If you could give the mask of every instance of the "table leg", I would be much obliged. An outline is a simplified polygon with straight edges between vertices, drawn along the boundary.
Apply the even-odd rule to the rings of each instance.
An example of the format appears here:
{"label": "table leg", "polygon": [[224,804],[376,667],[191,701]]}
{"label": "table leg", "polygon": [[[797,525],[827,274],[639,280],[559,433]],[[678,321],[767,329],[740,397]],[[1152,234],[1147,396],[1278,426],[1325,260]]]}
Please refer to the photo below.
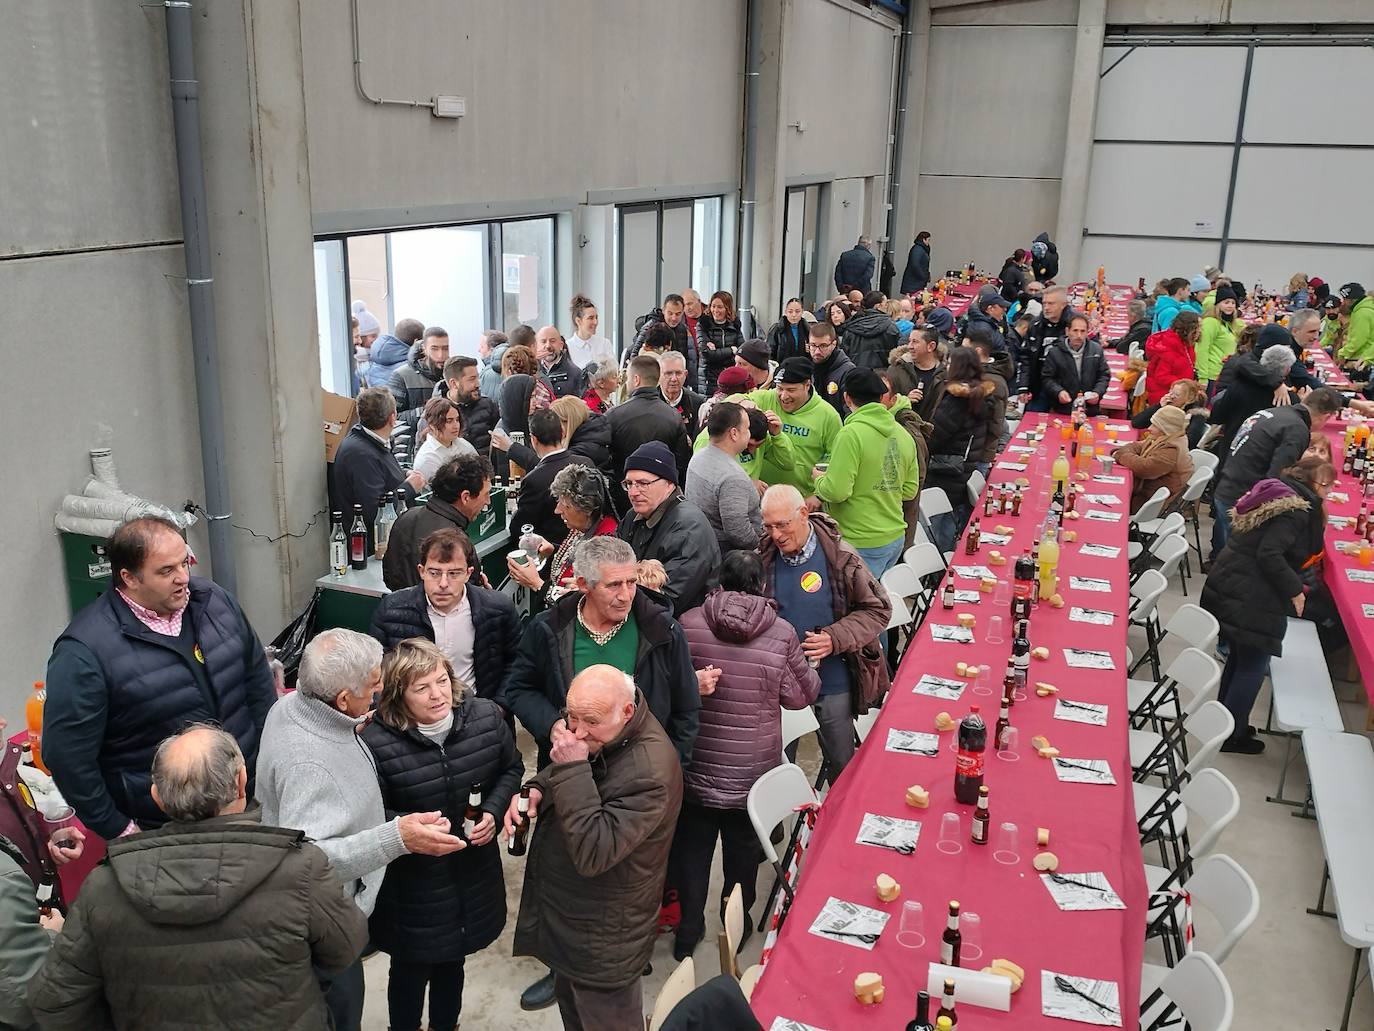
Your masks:
{"label": "table leg", "polygon": [[1325,897],[1329,883],[1329,866],[1324,863],[1322,880],[1318,903],[1315,908],[1308,908],[1306,911],[1308,914],[1334,918],[1338,915],[1334,912],[1326,910],[1325,905]]}
{"label": "table leg", "polygon": [[1276,794],[1266,797],[1268,802],[1292,806],[1305,806],[1304,802],[1286,798],[1284,792],[1286,781],[1286,777],[1293,759],[1293,743],[1296,735],[1289,733],[1284,735],[1286,740],[1284,757]]}
{"label": "table leg", "polygon": [[1348,1031],[1354,997],[1358,984],[1363,955],[1365,950],[1356,948],[1355,952],[1350,981],[1346,998],[1342,1022],[1340,1026],[1340,1031]]}
{"label": "table leg", "polygon": [[1305,799],[1301,806],[1297,811],[1290,813],[1291,817],[1315,820],[1315,815],[1313,807],[1313,801],[1310,784]]}

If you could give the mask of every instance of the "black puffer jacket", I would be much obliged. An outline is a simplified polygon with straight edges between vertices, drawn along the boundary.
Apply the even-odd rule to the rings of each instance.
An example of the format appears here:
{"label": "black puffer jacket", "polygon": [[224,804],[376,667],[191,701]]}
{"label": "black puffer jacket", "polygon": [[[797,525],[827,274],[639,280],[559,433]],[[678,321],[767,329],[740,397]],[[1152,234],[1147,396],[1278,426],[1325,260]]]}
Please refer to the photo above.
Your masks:
{"label": "black puffer jacket", "polygon": [[1242,423],[1235,435],[1231,450],[1226,457],[1213,494],[1219,503],[1233,505],[1261,479],[1277,476],[1281,470],[1299,461],[1310,440],[1311,415],[1307,408],[1300,404],[1261,410]]}
{"label": "black puffer jacket", "polygon": [[[469,685],[478,697],[505,704],[502,692],[505,677],[514,659],[520,633],[520,620],[512,600],[503,593],[468,583],[466,590],[470,605],[474,632],[473,656],[475,684]],[[428,613],[428,604],[424,589],[422,585],[391,593],[380,600],[368,631],[389,650],[402,640],[418,636],[433,641],[434,633]]]}
{"label": "black puffer jacket", "polygon": [[1243,647],[1257,649],[1274,656],[1281,655],[1288,617],[1295,613],[1291,600],[1303,591],[1301,571],[1308,560],[1322,550],[1325,519],[1322,502],[1308,486],[1287,477],[1263,480],[1232,509],[1232,532],[1223,551],[1213,563],[1199,601],[1221,624],[1221,638]]}
{"label": "black puffer jacket", "polygon": [[1234,356],[1224,362],[1217,384],[1217,390],[1207,422],[1222,427],[1222,434],[1216,450],[1219,455],[1226,456],[1242,423],[1256,413],[1274,405],[1275,392],[1285,378],[1278,369],[1266,369],[1261,363],[1259,355],[1253,352]]}
{"label": "black puffer jacket", "polygon": [[460,834],[471,785],[481,784],[482,812],[492,814],[498,835],[483,846],[471,846],[443,857],[407,854],[389,864],[369,926],[372,943],[398,960],[433,963],[452,962],[492,944],[506,925],[506,899],[500,855],[500,826],[506,810],[524,775],[523,764],[500,706],[484,699],[469,697],[455,707],[452,727],[441,745],[414,728],[402,731],[375,719],[360,733],[374,758],[388,818],[408,813],[440,811]]}
{"label": "black puffer jacket", "polygon": [[[929,442],[931,466],[928,476],[922,478],[922,487],[936,487],[945,490],[951,504],[957,506],[966,502],[966,485],[969,476],[986,449],[990,400],[995,392],[995,384],[989,379],[982,379],[975,385],[959,381],[947,382],[933,413],[933,428]],[[948,461],[942,462],[940,457],[945,455]],[[955,471],[960,462],[963,469]]]}
{"label": "black puffer jacket", "polygon": [[568,444],[568,450],[587,459],[610,480],[616,478],[613,459],[611,427],[605,416],[593,414],[574,432]]}
{"label": "black puffer jacket", "polygon": [[418,569],[420,545],[429,534],[441,529],[455,529],[466,533],[470,521],[453,505],[432,494],[424,505],[408,509],[396,521],[388,538],[387,549],[382,561],[384,583],[391,590],[396,591],[420,584]]}
{"label": "black puffer jacket", "polygon": [[[685,317],[680,319],[676,327],[668,326],[672,336],[671,348],[684,356],[687,368],[687,384],[696,383],[698,361],[696,343],[689,331]],[[627,365],[642,349],[644,340],[650,327],[656,323],[667,324],[661,307],[654,309],[643,317],[631,346],[622,359],[622,365]]]}
{"label": "black puffer jacket", "polygon": [[1121,354],[1129,354],[1132,346],[1137,345],[1143,348],[1146,341],[1151,334],[1152,322],[1151,317],[1147,316],[1131,324],[1126,334],[1110,342],[1111,348]]}
{"label": "black puffer jacket", "polygon": [[770,356],[775,361],[780,363],[788,358],[807,356],[808,329],[805,320],[800,321],[794,326],[784,318],[775,323],[768,331],[766,341]]}
{"label": "black puffer jacket", "polygon": [[1051,241],[1047,232],[1043,232],[1034,238],[1034,242],[1044,244],[1047,252],[1041,257],[1032,257],[1032,270],[1037,281],[1047,285],[1059,272],[1059,256],[1056,245]]}
{"label": "black puffer jacket", "polygon": [[911,294],[923,290],[930,281],[930,249],[927,243],[917,242],[910,248],[900,287],[903,294]]}
{"label": "black puffer jacket", "polygon": [[1008,258],[999,275],[1000,292],[1002,297],[1010,303],[1015,301],[1025,289],[1027,283],[1026,270],[1020,265]]}
{"label": "black puffer jacket", "polygon": [[991,333],[995,341],[1004,346],[1009,346],[1007,340],[1007,328],[1004,322],[998,320],[977,307],[971,305],[961,331],[961,336],[967,336],[970,330],[977,326],[981,326]]}
{"label": "black puffer jacket", "polygon": [[552,390],[556,397],[571,396],[580,397],[586,388],[582,369],[575,364],[566,348],[552,367],[546,369],[541,362],[539,369],[539,378]]}
{"label": "black puffer jacket", "polygon": [[650,441],[658,441],[666,445],[677,461],[680,483],[685,477],[686,467],[691,455],[691,446],[679,414],[662,400],[658,387],[638,388],[622,403],[613,407],[603,418],[608,425],[612,457],[611,472],[612,491],[619,512],[624,510],[626,498],[619,485],[624,469],[625,460],[641,445]]}
{"label": "black puffer jacket", "polygon": [[460,402],[458,406],[463,420],[462,436],[472,444],[479,454],[486,454],[490,443],[491,432],[500,420],[500,411],[497,402],[491,398],[480,396],[470,402]]}
{"label": "black puffer jacket", "polygon": [[1075,312],[1066,304],[1058,320],[1051,320],[1043,313],[1034,320],[1023,344],[1021,353],[1015,355],[1017,370],[1017,393],[1029,392],[1034,396],[1041,394],[1043,365],[1048,351],[1066,337],[1069,323]]}
{"label": "black puffer jacket", "polygon": [[414,425],[428,400],[435,394],[436,384],[442,383],[442,371],[431,368],[417,344],[412,350],[408,361],[394,373],[388,385],[396,401],[398,420]]}
{"label": "black puffer jacket", "polygon": [[[566,699],[568,687],[577,672],[573,665],[574,634],[581,594],[574,590],[528,621],[505,687],[509,707],[537,743],[540,769],[549,762],[550,731]],[[664,727],[685,766],[689,762],[698,731],[700,696],[686,638],[680,625],[649,593],[639,588],[630,609],[640,636],[633,680],[659,722]]]}
{"label": "black puffer jacket", "polygon": [[892,349],[898,345],[899,335],[895,322],[881,309],[871,308],[859,312],[845,324],[841,343],[843,348],[858,368],[885,369],[888,363],[888,356]]}
{"label": "black puffer jacket", "polygon": [[738,317],[727,323],[717,323],[708,311],[704,311],[697,324],[697,348],[700,362],[699,373],[703,393],[708,397],[714,395],[717,389],[717,382],[720,372],[733,365],[736,351],[744,342]]}
{"label": "black puffer jacket", "polygon": [[[1078,394],[1092,392],[1098,394],[1099,402],[1088,406],[1089,414],[1094,414],[1110,383],[1110,370],[1101,345],[1093,340],[1085,341],[1082,349],[1081,366],[1075,362],[1073,354],[1066,339],[1060,342],[1045,355],[1042,371],[1042,394],[1049,403],[1051,411],[1063,414],[1071,413],[1074,399]],[[1061,391],[1069,394],[1070,400],[1064,403],[1059,396]]]}
{"label": "black puffer jacket", "polygon": [[716,535],[710,523],[698,507],[676,493],[662,505],[662,516],[652,529],[646,521],[638,519],[633,510],[627,511],[618,525],[617,536],[631,544],[639,560],[656,559],[665,567],[668,579],[661,593],[672,605],[674,614],[679,615],[701,604],[707,594],[718,583],[721,555]]}
{"label": "black puffer jacket", "polygon": [[981,460],[986,463],[994,462],[997,454],[999,442],[1006,431],[1005,420],[1010,388],[1015,379],[1013,362],[1008,351],[999,351],[992,354],[983,366],[985,378],[993,384],[994,389],[988,400],[987,409],[987,429]]}

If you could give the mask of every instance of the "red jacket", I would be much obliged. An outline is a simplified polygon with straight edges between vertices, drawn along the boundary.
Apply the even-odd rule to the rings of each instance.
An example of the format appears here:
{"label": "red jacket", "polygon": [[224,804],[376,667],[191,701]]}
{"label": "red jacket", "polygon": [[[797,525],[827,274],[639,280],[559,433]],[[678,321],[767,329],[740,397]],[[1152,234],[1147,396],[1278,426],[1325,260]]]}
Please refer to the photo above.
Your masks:
{"label": "red jacket", "polygon": [[1148,364],[1146,379],[1146,395],[1148,403],[1152,405],[1160,403],[1168,389],[1180,379],[1194,379],[1195,353],[1192,345],[1185,342],[1172,328],[1150,335],[1145,342],[1145,351]]}

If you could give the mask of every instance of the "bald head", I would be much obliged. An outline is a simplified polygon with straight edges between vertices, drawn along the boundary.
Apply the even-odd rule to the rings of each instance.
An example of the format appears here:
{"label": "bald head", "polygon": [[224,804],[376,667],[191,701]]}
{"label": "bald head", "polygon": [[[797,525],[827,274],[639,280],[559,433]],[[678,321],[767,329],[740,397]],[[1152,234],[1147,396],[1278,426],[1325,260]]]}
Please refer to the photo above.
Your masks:
{"label": "bald head", "polygon": [[542,327],[537,331],[535,339],[536,355],[540,361],[551,362],[556,361],[561,355],[564,349],[563,337],[558,328],[552,325],[547,325]]}
{"label": "bald head", "polygon": [[617,668],[607,665],[594,665],[581,672],[570,684],[566,700],[569,729],[580,739],[586,742],[591,753],[596,755],[604,746],[618,739],[635,711],[636,689],[632,679]]}
{"label": "bald head", "polygon": [[152,768],[152,798],[173,822],[193,822],[243,811],[246,805],[247,774],[243,756],[235,739],[223,730],[206,724],[193,724],[161,743],[156,751]]}

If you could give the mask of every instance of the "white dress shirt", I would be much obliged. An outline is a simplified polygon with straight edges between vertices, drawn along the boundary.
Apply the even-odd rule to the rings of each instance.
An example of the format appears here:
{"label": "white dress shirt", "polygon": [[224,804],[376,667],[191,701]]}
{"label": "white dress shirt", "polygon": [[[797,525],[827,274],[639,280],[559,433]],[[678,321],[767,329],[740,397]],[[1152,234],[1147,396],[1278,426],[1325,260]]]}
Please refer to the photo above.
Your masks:
{"label": "white dress shirt", "polygon": [[446,615],[435,609],[431,604],[426,605],[434,632],[434,643],[448,659],[453,668],[455,677],[470,689],[475,690],[473,654],[475,636],[469,598],[466,590],[459,604]]}
{"label": "white dress shirt", "polygon": [[566,337],[566,345],[571,361],[582,370],[592,361],[614,360],[615,349],[611,341],[607,338],[598,334],[592,336],[585,341],[581,340],[575,333]]}

